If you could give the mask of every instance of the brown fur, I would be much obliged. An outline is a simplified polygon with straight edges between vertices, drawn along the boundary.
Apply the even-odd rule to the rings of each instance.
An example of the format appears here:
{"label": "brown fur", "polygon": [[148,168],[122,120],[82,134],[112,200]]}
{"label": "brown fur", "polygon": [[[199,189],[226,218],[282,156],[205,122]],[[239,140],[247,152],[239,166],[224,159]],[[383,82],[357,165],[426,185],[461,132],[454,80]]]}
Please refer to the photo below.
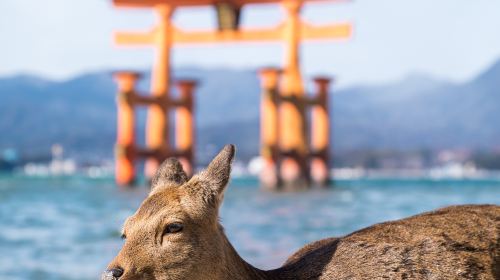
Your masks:
{"label": "brown fur", "polygon": [[[119,280],[142,279],[311,279],[500,279],[500,207],[492,205],[472,206],[454,206],[396,221],[378,224],[339,238],[329,238],[309,244],[291,256],[281,268],[269,271],[256,269],[241,259],[227,239],[218,221],[218,210],[223,198],[224,189],[229,179],[231,162],[234,156],[234,146],[227,146],[203,172],[188,181],[178,161],[170,159],[164,163],[153,180],[151,193],[134,215],[127,219],[124,226],[125,243],[118,255],[109,265],[107,269],[120,268],[124,271]],[[176,233],[164,233],[166,226],[172,223],[182,223],[183,230]],[[108,270],[102,275],[103,280],[116,280]]]}

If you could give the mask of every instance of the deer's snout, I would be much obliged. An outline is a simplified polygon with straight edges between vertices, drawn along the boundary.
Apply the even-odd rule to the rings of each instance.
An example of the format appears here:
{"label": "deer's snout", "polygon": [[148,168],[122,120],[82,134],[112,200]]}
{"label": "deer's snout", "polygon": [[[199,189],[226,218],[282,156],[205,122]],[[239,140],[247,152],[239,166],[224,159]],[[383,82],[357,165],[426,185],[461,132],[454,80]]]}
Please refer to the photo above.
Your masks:
{"label": "deer's snout", "polygon": [[114,268],[112,268],[105,271],[102,276],[101,279],[102,280],[116,280],[120,278],[123,275],[124,271],[122,268],[118,267]]}

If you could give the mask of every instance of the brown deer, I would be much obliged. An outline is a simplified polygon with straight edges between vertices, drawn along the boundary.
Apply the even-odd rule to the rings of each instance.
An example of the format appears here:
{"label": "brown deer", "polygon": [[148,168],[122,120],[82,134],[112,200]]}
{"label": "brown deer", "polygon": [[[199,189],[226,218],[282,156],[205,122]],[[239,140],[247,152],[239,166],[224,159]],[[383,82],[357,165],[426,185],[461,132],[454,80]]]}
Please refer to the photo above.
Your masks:
{"label": "brown deer", "polygon": [[359,279],[500,279],[500,206],[489,205],[475,206],[454,206],[396,221],[378,224],[339,238],[329,238],[307,245],[289,258],[281,268],[268,271],[259,270],[243,260],[231,245],[218,221],[218,213],[230,175],[231,164],[235,151],[234,145],[227,145],[205,170],[189,180],[178,161],[170,158],[164,162],[153,179],[151,192],[134,215],[127,219],[123,228],[124,246],[102,276],[102,280],[157,279]]}

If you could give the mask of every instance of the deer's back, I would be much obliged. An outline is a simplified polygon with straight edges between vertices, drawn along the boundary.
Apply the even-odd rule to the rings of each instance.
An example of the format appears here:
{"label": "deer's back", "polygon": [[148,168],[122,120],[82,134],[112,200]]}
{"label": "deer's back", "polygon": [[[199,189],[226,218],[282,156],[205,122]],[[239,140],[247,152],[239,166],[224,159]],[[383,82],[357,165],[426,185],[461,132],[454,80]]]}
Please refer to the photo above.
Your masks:
{"label": "deer's back", "polygon": [[283,267],[271,273],[271,278],[292,279],[500,279],[500,206],[484,205],[482,206],[454,206],[396,221],[378,224],[353,233],[341,238],[326,239],[308,245],[290,257]]}

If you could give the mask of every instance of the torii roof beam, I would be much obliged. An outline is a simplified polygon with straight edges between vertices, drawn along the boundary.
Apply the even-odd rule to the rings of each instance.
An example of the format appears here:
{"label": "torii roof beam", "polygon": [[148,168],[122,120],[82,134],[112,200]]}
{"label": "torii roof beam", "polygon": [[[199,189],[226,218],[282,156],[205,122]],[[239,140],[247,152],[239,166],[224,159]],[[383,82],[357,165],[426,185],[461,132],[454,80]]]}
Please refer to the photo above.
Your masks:
{"label": "torii roof beam", "polygon": [[[185,32],[178,28],[174,28],[172,35],[172,42],[180,44],[207,43],[235,42],[242,41],[268,42],[271,41],[278,41],[283,39],[283,31],[285,26],[282,24],[274,28],[260,29],[248,29],[243,32],[239,31],[193,31]],[[316,26],[303,22],[300,26],[300,34],[301,39],[344,39],[350,37],[352,27],[350,23],[340,23],[327,26]],[[120,45],[124,44],[145,45],[154,44],[156,35],[155,30],[147,33],[131,32],[117,32],[115,35],[115,42]]]}
{"label": "torii roof beam", "polygon": [[[145,7],[143,8],[153,7],[158,5],[165,4],[172,6],[203,6],[214,5],[220,3],[229,3],[233,4],[237,6],[242,6],[248,4],[263,4],[282,3],[284,0],[144,0],[140,1],[134,0],[114,0],[113,2],[115,6],[122,7],[131,7],[136,8]],[[300,2],[349,2],[349,0],[303,0]]]}

